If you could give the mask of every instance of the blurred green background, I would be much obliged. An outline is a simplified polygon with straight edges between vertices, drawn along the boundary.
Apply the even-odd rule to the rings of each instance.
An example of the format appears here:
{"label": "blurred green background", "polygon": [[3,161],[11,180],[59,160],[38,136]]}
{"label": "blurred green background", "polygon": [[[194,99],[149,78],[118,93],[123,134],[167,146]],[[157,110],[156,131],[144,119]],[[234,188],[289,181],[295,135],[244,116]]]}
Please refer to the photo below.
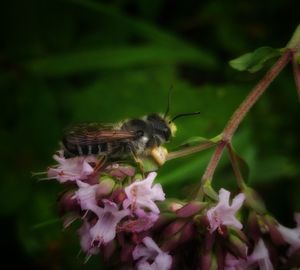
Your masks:
{"label": "blurred green background", "polygon": [[[63,232],[61,222],[58,218],[56,199],[62,188],[54,181],[39,181],[31,176],[31,172],[45,171],[49,165],[53,164],[52,155],[58,147],[62,129],[68,124],[85,121],[114,122],[130,117],[137,117],[153,112],[165,112],[169,88],[173,85],[174,89],[171,105],[171,114],[200,110],[202,115],[179,120],[177,137],[167,146],[170,150],[192,136],[212,137],[219,133],[234,110],[267,69],[251,74],[235,71],[228,66],[228,61],[256,48],[267,45],[277,48],[284,47],[299,21],[299,6],[296,1],[220,1],[130,0],[100,1],[77,0],[53,1],[21,1],[13,0],[3,2],[0,9],[1,49],[0,53],[1,121],[1,170],[0,197],[1,255],[5,257],[12,256],[8,261],[11,268],[18,267],[25,269],[100,269],[101,261],[96,256],[83,266],[82,256],[78,258],[79,244],[75,228]],[[299,106],[290,65],[273,84],[247,117],[239,129],[234,139],[234,145],[240,155],[245,158],[250,168],[249,182],[259,190],[269,209],[282,223],[292,224],[293,211],[300,211]],[[184,197],[187,193],[187,185],[198,182],[213,151],[207,151],[192,156],[171,161],[159,170],[159,180],[163,185],[168,196]],[[216,187],[234,188],[233,174],[225,154],[215,176]]]}

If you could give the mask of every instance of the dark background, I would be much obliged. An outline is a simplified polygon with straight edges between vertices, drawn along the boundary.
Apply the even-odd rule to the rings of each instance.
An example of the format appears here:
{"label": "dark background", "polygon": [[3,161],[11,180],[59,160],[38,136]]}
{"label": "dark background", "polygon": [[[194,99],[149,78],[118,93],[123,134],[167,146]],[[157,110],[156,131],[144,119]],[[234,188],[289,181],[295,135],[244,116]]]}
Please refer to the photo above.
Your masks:
{"label": "dark background", "polygon": [[[250,74],[236,71],[229,67],[228,61],[261,46],[284,47],[299,22],[299,7],[296,1],[177,1],[147,0],[91,1],[82,0],[58,1],[13,1],[2,2],[0,10],[0,27],[1,31],[0,54],[1,122],[1,169],[0,198],[1,254],[10,266],[25,269],[100,269],[101,262],[95,257],[83,266],[83,255],[78,256],[79,244],[75,228],[63,232],[56,208],[56,199],[62,188],[54,181],[39,181],[31,176],[32,172],[46,171],[48,165],[53,164],[52,155],[58,147],[62,129],[68,124],[85,121],[114,122],[130,117],[137,117],[153,112],[163,112],[166,107],[168,92],[172,84],[174,88],[171,105],[171,114],[200,110],[201,116],[178,120],[178,136],[167,146],[170,150],[192,136],[214,137],[220,132],[234,110],[272,63],[258,73]],[[270,212],[284,224],[293,225],[293,211],[300,211],[299,128],[299,106],[290,65],[283,72],[249,114],[234,137],[234,146],[250,167],[249,183],[257,189],[264,199]],[[159,170],[158,180],[162,183],[168,196],[183,197],[187,195],[187,185],[198,182],[213,151],[208,151],[169,162]],[[215,175],[215,186],[235,189],[234,179],[226,153]]]}

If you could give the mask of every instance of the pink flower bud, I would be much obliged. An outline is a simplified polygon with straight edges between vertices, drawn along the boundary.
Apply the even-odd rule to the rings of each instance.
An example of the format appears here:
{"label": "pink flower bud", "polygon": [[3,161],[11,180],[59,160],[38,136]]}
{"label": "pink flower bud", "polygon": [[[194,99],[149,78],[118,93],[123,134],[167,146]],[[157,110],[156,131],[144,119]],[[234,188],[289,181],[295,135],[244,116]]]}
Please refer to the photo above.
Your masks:
{"label": "pink flower bud", "polygon": [[202,244],[199,260],[199,269],[204,270],[210,270],[212,265],[212,249],[214,242],[214,234],[211,234],[207,233],[204,238],[204,242]]}
{"label": "pink flower bud", "polygon": [[73,191],[66,191],[59,199],[59,211],[60,215],[63,215],[69,212],[80,212],[80,207],[77,201],[74,197],[75,192]]}
{"label": "pink flower bud", "polygon": [[261,235],[260,227],[258,223],[257,216],[257,214],[253,211],[251,211],[248,218],[247,224],[248,232],[249,232],[248,234],[256,243],[260,239]]}
{"label": "pink flower bud", "polygon": [[163,238],[167,239],[168,238],[172,236],[177,233],[185,226],[186,222],[185,220],[177,220],[173,222],[165,228],[162,234]]}
{"label": "pink flower bud", "polygon": [[101,179],[101,181],[98,185],[96,191],[96,198],[101,198],[106,196],[110,194],[112,191],[115,184],[114,180],[108,177]]}
{"label": "pink flower bud", "polygon": [[182,244],[189,241],[190,240],[196,236],[196,230],[195,226],[193,222],[188,222],[184,227],[181,232],[181,237],[180,235],[179,243]]}
{"label": "pink flower bud", "polygon": [[268,227],[270,236],[272,240],[272,242],[276,245],[284,245],[285,243],[285,241],[283,237],[278,228],[278,223],[275,219],[268,215],[264,218],[265,222]]}
{"label": "pink flower bud", "polygon": [[112,256],[116,250],[117,246],[117,244],[115,240],[111,241],[105,245],[101,247],[101,251],[103,258],[105,261],[109,261],[109,260]]}
{"label": "pink flower bud", "polygon": [[197,201],[193,201],[191,202],[190,202],[185,205],[178,210],[176,212],[177,217],[184,218],[190,217],[196,214],[204,209],[207,204],[202,202]]}

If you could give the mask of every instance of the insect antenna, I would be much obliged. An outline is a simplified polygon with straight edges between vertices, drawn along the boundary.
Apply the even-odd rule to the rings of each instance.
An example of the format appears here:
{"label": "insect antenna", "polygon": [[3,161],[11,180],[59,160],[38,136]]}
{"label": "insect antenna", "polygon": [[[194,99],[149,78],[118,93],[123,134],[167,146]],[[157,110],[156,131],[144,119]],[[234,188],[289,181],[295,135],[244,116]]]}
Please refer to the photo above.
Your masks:
{"label": "insect antenna", "polygon": [[173,122],[177,119],[182,117],[187,116],[199,115],[200,113],[198,110],[197,112],[185,113],[179,114],[172,118],[169,122],[169,123]]}
{"label": "insect antenna", "polygon": [[168,97],[168,99],[167,108],[163,116],[164,120],[166,118],[170,110],[171,95],[173,91],[173,86],[172,84],[169,90]]}

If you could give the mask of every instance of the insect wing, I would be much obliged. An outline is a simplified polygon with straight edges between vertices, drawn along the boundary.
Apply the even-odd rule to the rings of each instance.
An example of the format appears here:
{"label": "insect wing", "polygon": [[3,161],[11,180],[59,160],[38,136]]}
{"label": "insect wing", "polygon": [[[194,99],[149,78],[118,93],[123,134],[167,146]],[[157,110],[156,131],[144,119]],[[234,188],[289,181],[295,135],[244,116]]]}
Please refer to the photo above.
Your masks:
{"label": "insect wing", "polygon": [[76,144],[86,144],[86,145],[102,143],[103,142],[124,141],[132,139],[137,136],[136,132],[123,130],[117,128],[113,125],[106,125],[95,123],[90,123],[88,124],[83,124],[72,126],[66,129],[64,133],[64,137],[69,143]]}

